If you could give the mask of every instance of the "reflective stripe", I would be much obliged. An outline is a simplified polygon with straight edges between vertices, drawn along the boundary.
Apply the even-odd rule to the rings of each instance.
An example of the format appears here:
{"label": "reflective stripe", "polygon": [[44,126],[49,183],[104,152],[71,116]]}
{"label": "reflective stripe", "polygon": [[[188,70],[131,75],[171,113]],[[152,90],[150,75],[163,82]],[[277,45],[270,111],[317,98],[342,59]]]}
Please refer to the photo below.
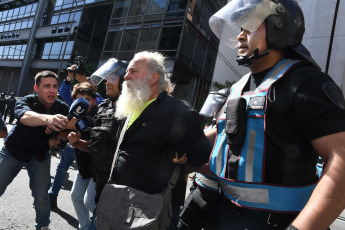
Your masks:
{"label": "reflective stripe", "polygon": [[249,133],[248,144],[246,162],[245,177],[245,181],[249,182],[253,182],[253,167],[255,148],[255,143],[256,131],[254,130],[250,130]]}
{"label": "reflective stripe", "polygon": [[308,201],[316,185],[315,184],[301,187],[285,187],[277,185],[254,184],[248,183],[242,183],[230,181],[220,178],[219,183],[226,197],[230,199],[240,205],[246,207],[278,211],[301,211],[304,207]]}
{"label": "reflective stripe", "polygon": [[225,182],[221,180],[219,182],[222,188],[226,195],[228,195],[234,198],[238,201],[242,201],[260,203],[268,204],[269,202],[269,193],[268,189],[250,188],[246,188],[234,186],[230,185]]}
{"label": "reflective stripe", "polygon": [[217,180],[216,179],[204,176],[203,174],[197,173],[196,176],[195,180],[198,185],[211,190],[214,191],[218,191],[219,185]]}
{"label": "reflective stripe", "polygon": [[[222,165],[223,159],[223,154],[222,154],[224,146],[225,145],[221,144],[221,146],[219,148],[216,158],[216,165],[217,163],[216,171],[216,175],[221,175],[223,170],[221,169],[223,169]],[[225,128],[221,135],[221,141],[220,143],[224,143],[225,141],[226,136],[225,132]]]}
{"label": "reflective stripe", "polygon": [[284,59],[281,61],[267,74],[268,76],[267,78],[263,80],[263,81],[254,92],[258,92],[260,91],[267,90],[272,84],[273,83],[284,75],[287,70],[293,65],[301,61],[298,60],[288,59]]}

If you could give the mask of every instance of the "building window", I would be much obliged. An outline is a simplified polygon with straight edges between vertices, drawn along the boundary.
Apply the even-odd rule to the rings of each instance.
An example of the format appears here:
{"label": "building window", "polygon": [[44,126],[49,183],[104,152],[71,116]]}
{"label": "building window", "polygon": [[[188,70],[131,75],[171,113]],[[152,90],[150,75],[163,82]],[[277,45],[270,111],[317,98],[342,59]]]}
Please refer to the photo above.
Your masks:
{"label": "building window", "polygon": [[183,17],[185,14],[186,9],[187,5],[187,1],[185,0],[169,0],[167,6],[166,12],[167,10],[167,12],[165,16],[166,18]]}
{"label": "building window", "polygon": [[186,10],[187,2],[188,1],[182,0],[169,0],[167,6],[167,11],[182,11]]}
{"label": "building window", "polygon": [[67,41],[69,42],[63,41],[58,41],[54,42],[49,42],[45,43],[41,59],[70,59],[70,58],[72,51],[74,41]]}
{"label": "building window", "polygon": [[197,39],[195,50],[195,53],[193,59],[193,63],[192,68],[201,75],[202,71],[204,63],[205,55],[207,48],[206,44],[199,39]]}
{"label": "building window", "polygon": [[129,50],[135,51],[137,42],[138,42],[139,30],[140,29],[134,29],[132,30],[125,30],[123,36],[122,42],[120,48],[120,50],[126,51]]}
{"label": "building window", "polygon": [[16,45],[0,46],[0,59],[24,59],[25,52],[27,47],[26,44],[18,44]]}
{"label": "building window", "polygon": [[177,50],[180,39],[181,34],[182,26],[175,26],[173,27],[164,27],[162,33],[160,41],[159,50]]}
{"label": "building window", "polygon": [[116,3],[114,11],[112,18],[121,18],[126,17],[128,10],[130,2],[129,0],[120,0],[116,1]]}
{"label": "building window", "polygon": [[80,19],[81,15],[81,11],[76,11],[78,12],[72,12],[56,13],[52,16],[50,24],[52,25],[60,23],[72,22],[75,21],[75,26],[78,26]]}
{"label": "building window", "polygon": [[107,51],[118,51],[118,50],[120,43],[123,30],[119,30],[121,29],[114,31],[110,31],[108,34],[106,44],[104,50]]}
{"label": "building window", "polygon": [[190,29],[185,29],[181,44],[180,48],[180,52],[182,55],[182,61],[189,65],[192,59],[194,51],[194,47],[196,42],[196,32]]}
{"label": "building window", "polygon": [[166,0],[148,0],[147,9],[146,14],[159,14],[163,13],[165,8]]}
{"label": "building window", "polygon": [[138,46],[138,50],[156,50],[158,39],[160,28],[143,28],[141,32],[141,33]]}
{"label": "building window", "polygon": [[132,0],[131,3],[129,10],[127,21],[130,22],[138,21],[142,21],[143,20],[143,16],[145,12],[146,8],[147,0]]}

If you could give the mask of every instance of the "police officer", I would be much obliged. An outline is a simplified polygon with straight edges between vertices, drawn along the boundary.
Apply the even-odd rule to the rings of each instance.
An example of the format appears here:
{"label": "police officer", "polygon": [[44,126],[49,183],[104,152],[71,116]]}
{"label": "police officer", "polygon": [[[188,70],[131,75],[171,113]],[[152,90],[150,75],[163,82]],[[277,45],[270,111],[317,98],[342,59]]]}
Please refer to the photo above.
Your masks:
{"label": "police officer", "polygon": [[[112,58],[96,71],[91,77],[92,82],[96,85],[100,84],[102,81],[106,80],[105,87],[106,85],[106,94],[109,98],[104,100],[98,105],[96,114],[93,118],[91,123],[92,127],[90,135],[90,140],[84,140],[79,138],[78,136],[71,133],[68,138],[71,144],[84,151],[90,152],[95,168],[94,179],[96,183],[96,194],[95,201],[98,202],[101,193],[107,181],[108,181],[114,154],[117,145],[116,136],[118,129],[120,125],[120,121],[114,118],[115,108],[115,104],[119,94],[126,70],[127,64],[119,60]],[[74,144],[78,142],[78,146]]]}
{"label": "police officer", "polygon": [[[233,0],[210,18],[210,27],[219,38],[232,48],[238,47],[238,64],[249,67],[250,72],[233,85],[226,106],[217,122],[216,139],[210,160],[210,170],[217,176],[224,195],[223,201],[219,203],[218,222],[219,226],[213,226],[214,229],[327,229],[345,207],[345,158],[345,101],[340,89],[329,76],[321,72],[307,50],[301,43],[305,31],[303,13],[295,0]],[[324,160],[325,166],[320,179],[316,175],[315,165],[319,156]]]}
{"label": "police officer", "polygon": [[6,102],[5,93],[1,93],[0,96],[0,115],[1,117],[4,113],[6,105]]}
{"label": "police officer", "polygon": [[9,97],[6,101],[6,108],[4,116],[4,120],[5,122],[8,114],[10,116],[9,120],[9,124],[13,124],[12,123],[14,119],[14,109],[16,101],[15,96],[14,98],[14,94],[13,91],[10,95],[10,99]]}

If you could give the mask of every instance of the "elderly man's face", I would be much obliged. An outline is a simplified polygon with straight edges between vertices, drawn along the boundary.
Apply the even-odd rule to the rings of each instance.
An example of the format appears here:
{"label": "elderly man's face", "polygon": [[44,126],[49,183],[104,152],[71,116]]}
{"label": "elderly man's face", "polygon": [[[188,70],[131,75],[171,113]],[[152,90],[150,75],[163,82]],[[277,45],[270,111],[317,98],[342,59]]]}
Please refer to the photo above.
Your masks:
{"label": "elderly man's face", "polygon": [[145,79],[149,80],[148,79],[151,75],[149,70],[146,65],[146,61],[144,59],[140,58],[138,59],[133,59],[129,64],[126,71],[125,80],[135,82],[139,80],[139,81],[143,81]]}

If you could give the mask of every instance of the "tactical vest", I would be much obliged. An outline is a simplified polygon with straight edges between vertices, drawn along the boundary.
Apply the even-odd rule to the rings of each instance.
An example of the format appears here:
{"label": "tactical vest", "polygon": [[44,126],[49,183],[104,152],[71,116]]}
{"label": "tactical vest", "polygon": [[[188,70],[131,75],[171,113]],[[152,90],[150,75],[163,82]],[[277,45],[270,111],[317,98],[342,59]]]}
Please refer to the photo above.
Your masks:
{"label": "tactical vest", "polygon": [[117,133],[120,123],[114,116],[115,110],[113,107],[113,102],[110,100],[106,100],[98,105],[98,110],[96,114],[93,119],[93,127],[91,130],[91,143],[90,147],[92,152],[91,156],[92,156],[96,169],[102,172],[108,172],[110,171],[113,158],[117,143],[116,138]]}
{"label": "tactical vest", "polygon": [[284,75],[290,68],[299,63],[299,61],[287,59],[284,59],[277,64],[266,76],[260,85],[254,91],[249,94],[242,95],[242,91],[250,77],[250,73],[241,78],[237,83],[232,86],[230,95],[227,101],[240,97],[245,99],[246,103],[246,125],[245,134],[242,146],[239,149],[239,154],[237,164],[237,175],[236,180],[226,178],[226,167],[228,163],[228,156],[229,146],[226,140],[225,126],[226,124],[226,105],[223,111],[217,122],[217,136],[210,160],[210,169],[217,176],[223,192],[225,196],[233,202],[244,207],[266,210],[289,212],[301,211],[309,199],[311,194],[315,187],[315,184],[302,186],[287,186],[264,183],[265,151],[265,129],[266,107],[272,84],[284,76]]}

